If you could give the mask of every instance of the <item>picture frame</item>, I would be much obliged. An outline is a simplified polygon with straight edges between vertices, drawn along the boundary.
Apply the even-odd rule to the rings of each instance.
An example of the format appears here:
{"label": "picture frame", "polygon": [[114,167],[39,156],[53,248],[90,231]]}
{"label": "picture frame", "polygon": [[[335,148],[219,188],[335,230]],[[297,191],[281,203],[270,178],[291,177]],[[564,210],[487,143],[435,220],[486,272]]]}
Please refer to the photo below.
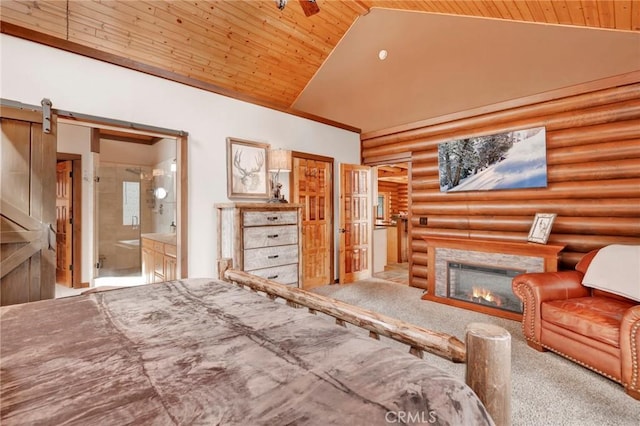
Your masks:
{"label": "picture frame", "polygon": [[227,195],[229,199],[244,199],[248,198],[259,199],[268,199],[269,195],[269,183],[268,174],[269,154],[270,144],[228,137],[227,140]]}
{"label": "picture frame", "polygon": [[536,213],[535,217],[528,236],[528,241],[537,243],[546,244],[549,238],[551,231],[552,226],[555,219],[557,215],[553,213]]}
{"label": "picture frame", "polygon": [[438,168],[440,191],[445,192],[502,190],[547,187],[546,130],[543,126],[486,135],[480,135],[442,142],[438,144]]}

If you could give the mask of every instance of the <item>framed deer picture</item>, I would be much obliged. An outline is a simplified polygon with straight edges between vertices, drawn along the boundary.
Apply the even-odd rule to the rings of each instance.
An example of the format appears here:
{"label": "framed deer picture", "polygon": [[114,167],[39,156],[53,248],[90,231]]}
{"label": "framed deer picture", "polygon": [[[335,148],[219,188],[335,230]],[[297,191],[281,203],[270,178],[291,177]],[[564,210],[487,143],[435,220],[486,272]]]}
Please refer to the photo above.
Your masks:
{"label": "framed deer picture", "polygon": [[267,199],[269,195],[268,168],[268,153],[270,146],[269,144],[249,141],[229,137],[227,140],[227,188],[228,198],[232,199],[237,198],[252,198]]}

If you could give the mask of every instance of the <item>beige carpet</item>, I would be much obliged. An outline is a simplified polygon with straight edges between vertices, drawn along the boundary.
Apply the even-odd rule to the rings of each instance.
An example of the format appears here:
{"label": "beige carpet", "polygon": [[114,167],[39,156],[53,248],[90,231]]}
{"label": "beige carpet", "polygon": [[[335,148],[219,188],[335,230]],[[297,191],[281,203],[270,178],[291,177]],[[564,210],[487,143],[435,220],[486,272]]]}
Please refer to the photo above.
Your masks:
{"label": "beige carpet", "polygon": [[[625,394],[622,386],[551,352],[540,353],[528,347],[522,335],[520,323],[432,302],[420,300],[423,290],[374,278],[349,285],[333,285],[316,288],[314,292],[331,297],[424,327],[452,334],[464,341],[464,332],[466,325],[472,322],[484,322],[498,325],[509,331],[512,337],[512,425],[558,425],[567,426],[608,425],[615,426],[640,425],[640,403]],[[453,363],[433,355],[426,354],[424,360],[464,380],[465,365]],[[406,347],[389,340],[385,341],[406,351]]]}

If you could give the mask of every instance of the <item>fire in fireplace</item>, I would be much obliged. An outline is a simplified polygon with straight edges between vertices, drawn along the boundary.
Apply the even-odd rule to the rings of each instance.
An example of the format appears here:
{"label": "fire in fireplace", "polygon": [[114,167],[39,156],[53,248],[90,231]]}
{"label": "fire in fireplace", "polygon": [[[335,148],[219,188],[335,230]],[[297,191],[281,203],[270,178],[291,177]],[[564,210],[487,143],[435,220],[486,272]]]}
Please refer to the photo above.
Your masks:
{"label": "fire in fireplace", "polygon": [[447,262],[447,297],[517,313],[523,313],[522,303],[513,293],[511,289],[512,278],[525,271],[498,267],[467,264],[458,262]]}

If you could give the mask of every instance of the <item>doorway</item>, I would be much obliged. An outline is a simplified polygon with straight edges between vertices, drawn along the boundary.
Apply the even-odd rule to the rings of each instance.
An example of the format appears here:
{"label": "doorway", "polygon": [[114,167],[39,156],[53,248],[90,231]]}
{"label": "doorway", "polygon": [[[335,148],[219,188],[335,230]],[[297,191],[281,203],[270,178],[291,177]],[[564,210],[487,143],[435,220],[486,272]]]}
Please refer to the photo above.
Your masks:
{"label": "doorway", "polygon": [[82,213],[82,193],[80,189],[82,184],[82,159],[81,155],[58,152],[56,156],[57,161],[56,166],[56,287],[61,286],[68,288],[79,288],[88,287],[88,283],[83,284],[81,280],[82,267],[81,263],[82,243],[81,233]]}
{"label": "doorway", "polygon": [[[97,260],[94,276],[94,285],[136,285],[176,279],[177,226],[177,185],[176,140],[172,138],[162,138],[150,135],[118,133],[99,131],[100,148],[95,187],[96,213],[95,247]],[[164,260],[171,258],[173,262]]]}
{"label": "doorway", "polygon": [[[186,141],[187,133],[104,119],[82,115],[85,121],[61,117],[58,149],[79,154],[83,164],[76,175],[81,180],[73,194],[83,193],[84,199],[78,203],[85,213],[82,219],[82,237],[75,235],[73,239],[74,249],[82,244],[83,250],[74,263],[73,272],[82,285],[73,287],[123,286],[170,280],[185,277],[187,273]],[[60,297],[76,294],[81,290],[63,288]],[[146,257],[147,268],[152,274],[145,274],[144,255],[146,249],[151,255]],[[150,237],[147,245],[144,237]],[[165,236],[161,243],[156,240]]]}
{"label": "doorway", "polygon": [[410,168],[408,162],[401,162],[375,166],[375,171],[377,190],[377,196],[374,200],[375,223],[374,232],[374,254],[373,276],[402,284],[409,285],[410,240],[409,235],[409,176]]}
{"label": "doorway", "polygon": [[308,290],[320,286],[333,283],[334,271],[333,208],[333,174],[334,158],[298,152],[292,152],[293,165],[290,185],[292,202],[303,204],[302,233],[303,237],[302,262],[303,267],[301,288]]}

